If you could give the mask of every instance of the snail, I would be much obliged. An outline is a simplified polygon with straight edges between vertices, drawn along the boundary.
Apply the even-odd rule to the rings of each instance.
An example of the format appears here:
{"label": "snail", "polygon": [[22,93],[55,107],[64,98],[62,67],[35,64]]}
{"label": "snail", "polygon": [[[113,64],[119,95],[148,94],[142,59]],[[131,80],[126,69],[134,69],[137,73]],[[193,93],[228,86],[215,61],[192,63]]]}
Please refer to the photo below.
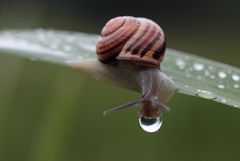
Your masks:
{"label": "snail", "polygon": [[80,68],[98,78],[123,87],[129,89],[137,91],[141,93],[141,95],[139,99],[132,101],[103,112],[104,117],[115,111],[138,105],[139,109],[138,113],[140,126],[147,132],[153,132],[158,131],[162,124],[161,113],[165,111],[170,111],[170,108],[166,104],[171,98],[176,91],[176,87],[173,81],[160,70],[160,64],[164,57],[166,46],[166,39],[162,29],[153,21],[145,18],[137,18],[129,16],[123,16],[114,18],[108,21],[101,31],[101,36],[96,45],[97,59],[86,59],[83,61],[70,64],[76,68]]}
{"label": "snail", "polygon": [[162,83],[166,77],[162,77],[160,69],[160,63],[163,59],[166,47],[166,39],[163,31],[154,21],[144,18],[137,18],[129,16],[123,16],[121,17],[117,17],[109,20],[103,28],[101,34],[102,38],[97,43],[96,48],[97,56],[100,62],[107,65],[115,67],[120,66],[124,66],[130,70],[134,70],[134,74],[141,78],[137,81],[141,91],[141,97],[138,99],[116,107],[106,111],[102,114],[107,115],[115,111],[139,104],[139,120],[141,127],[150,132],[155,132],[161,127],[161,121],[160,114],[165,111],[170,111],[170,108],[163,103],[159,98],[162,94]]}

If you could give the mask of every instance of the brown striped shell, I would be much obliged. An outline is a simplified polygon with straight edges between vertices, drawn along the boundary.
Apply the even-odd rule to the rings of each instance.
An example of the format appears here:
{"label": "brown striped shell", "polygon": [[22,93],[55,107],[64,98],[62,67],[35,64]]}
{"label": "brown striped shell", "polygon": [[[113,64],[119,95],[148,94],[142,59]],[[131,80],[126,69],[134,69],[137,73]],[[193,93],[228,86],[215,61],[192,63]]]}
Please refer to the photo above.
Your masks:
{"label": "brown striped shell", "polygon": [[96,48],[98,59],[104,63],[109,63],[116,60],[123,60],[130,61],[140,66],[158,67],[164,56],[166,46],[165,35],[161,28],[157,24],[151,20],[144,18],[138,18],[128,16],[118,17],[109,20],[101,31],[102,38],[98,42]]}

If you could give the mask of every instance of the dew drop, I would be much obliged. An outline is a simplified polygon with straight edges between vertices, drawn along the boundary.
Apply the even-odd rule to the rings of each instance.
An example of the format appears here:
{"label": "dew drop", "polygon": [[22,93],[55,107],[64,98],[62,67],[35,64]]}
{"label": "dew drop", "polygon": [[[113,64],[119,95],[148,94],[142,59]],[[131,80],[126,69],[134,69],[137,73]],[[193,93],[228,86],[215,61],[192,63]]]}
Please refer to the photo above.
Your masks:
{"label": "dew drop", "polygon": [[211,79],[215,79],[215,76],[213,75],[210,76]]}
{"label": "dew drop", "polygon": [[51,45],[50,43],[50,48],[53,49],[57,49],[59,46],[60,45],[56,43],[52,43]]}
{"label": "dew drop", "polygon": [[197,90],[196,95],[199,97],[207,99],[211,99],[212,100],[217,98],[217,96],[213,93],[209,91],[203,90],[199,90],[201,89]]}
{"label": "dew drop", "polygon": [[240,87],[239,84],[234,84],[234,88],[239,88]]}
{"label": "dew drop", "polygon": [[200,71],[204,69],[204,65],[200,63],[194,63],[194,65],[193,66],[196,71]]}
{"label": "dew drop", "polygon": [[221,70],[218,74],[219,78],[223,78],[221,79],[226,78],[226,73],[222,71]]}
{"label": "dew drop", "polygon": [[229,73],[227,74],[231,74],[231,72],[232,72],[229,68],[227,72]]}
{"label": "dew drop", "polygon": [[171,76],[169,76],[169,79],[173,80],[173,77]]}
{"label": "dew drop", "polygon": [[151,119],[143,118],[145,117],[140,117],[139,119],[139,123],[142,129],[147,132],[151,133],[155,132],[159,130],[162,124],[162,121],[160,117]]}
{"label": "dew drop", "polygon": [[209,76],[210,74],[208,70],[205,70],[204,72],[206,76]]}
{"label": "dew drop", "polygon": [[218,84],[217,88],[218,87],[220,89],[224,89],[226,87],[222,84]]}
{"label": "dew drop", "polygon": [[240,78],[237,74],[233,74],[232,77],[233,80],[235,81],[239,81],[240,79]]}
{"label": "dew drop", "polygon": [[222,99],[221,97],[220,102],[225,103],[227,102],[227,99],[223,98]]}
{"label": "dew drop", "polygon": [[191,74],[189,70],[185,70],[185,77],[189,78],[190,76],[191,78]]}
{"label": "dew drop", "polygon": [[214,69],[214,67],[210,65],[209,64],[208,69],[211,71],[215,70]]}
{"label": "dew drop", "polygon": [[202,80],[202,77],[201,76],[197,76],[198,81],[199,80]]}
{"label": "dew drop", "polygon": [[191,76],[191,74],[187,73],[185,76],[188,78],[192,77]]}
{"label": "dew drop", "polygon": [[37,39],[41,41],[47,40],[44,38],[46,38],[45,35],[44,30],[39,29],[37,32]]}
{"label": "dew drop", "polygon": [[240,107],[238,104],[234,104],[233,106],[237,108]]}
{"label": "dew drop", "polygon": [[75,38],[70,36],[68,37],[66,37],[66,41],[69,43],[73,43],[75,40]]}
{"label": "dew drop", "polygon": [[190,66],[189,71],[193,71],[193,68],[191,67]]}
{"label": "dew drop", "polygon": [[186,64],[185,61],[182,60],[182,59],[178,59],[176,60],[176,64],[182,71],[184,69]]}
{"label": "dew drop", "polygon": [[72,47],[71,49],[71,46],[67,45],[64,45],[63,48],[63,50],[67,51],[71,51]]}

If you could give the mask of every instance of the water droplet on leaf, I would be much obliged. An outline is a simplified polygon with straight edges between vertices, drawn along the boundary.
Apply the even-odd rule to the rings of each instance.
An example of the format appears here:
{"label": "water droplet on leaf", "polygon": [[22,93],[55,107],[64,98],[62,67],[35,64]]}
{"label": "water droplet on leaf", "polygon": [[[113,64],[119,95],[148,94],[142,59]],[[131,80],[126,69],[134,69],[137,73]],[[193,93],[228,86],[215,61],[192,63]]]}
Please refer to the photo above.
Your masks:
{"label": "water droplet on leaf", "polygon": [[193,66],[196,71],[200,71],[204,69],[204,65],[200,63],[194,63],[194,65]]}
{"label": "water droplet on leaf", "polygon": [[234,104],[233,106],[237,108],[240,107],[238,104]]}
{"label": "water droplet on leaf", "polygon": [[209,91],[203,90],[199,90],[201,89],[197,90],[196,96],[197,95],[199,97],[207,99],[211,99],[212,100],[217,98],[217,96],[213,93]]}
{"label": "water droplet on leaf", "polygon": [[239,84],[234,84],[234,88],[239,88],[240,87]]}
{"label": "water droplet on leaf", "polygon": [[226,87],[222,84],[218,84],[217,88],[218,87],[220,89],[224,89]]}
{"label": "water droplet on leaf", "polygon": [[182,59],[178,59],[176,60],[176,64],[182,71],[184,69],[186,64],[185,61],[182,60]]}
{"label": "water droplet on leaf", "polygon": [[197,77],[198,80],[202,80],[202,78],[200,75],[198,76]]}
{"label": "water droplet on leaf", "polygon": [[171,76],[169,76],[169,79],[173,80],[173,77]]}
{"label": "water droplet on leaf", "polygon": [[55,42],[56,43],[52,43],[49,45],[51,49],[55,49],[59,48],[59,44]]}
{"label": "water droplet on leaf", "polygon": [[206,76],[209,76],[210,74],[211,73],[207,70],[204,71],[204,72]]}
{"label": "water droplet on leaf", "polygon": [[67,45],[64,45],[63,48],[63,50],[67,52],[67,51],[71,51],[72,50],[71,46]]}
{"label": "water droplet on leaf", "polygon": [[70,36],[68,36],[67,38],[66,36],[66,41],[69,43],[73,43],[75,40],[75,38]]}
{"label": "water droplet on leaf", "polygon": [[219,78],[223,78],[221,79],[226,78],[226,73],[222,71],[221,70],[218,74]]}
{"label": "water droplet on leaf", "polygon": [[215,76],[213,75],[210,76],[211,79],[215,79]]}
{"label": "water droplet on leaf", "polygon": [[233,80],[235,81],[239,81],[240,79],[240,78],[237,74],[233,74],[232,77]]}
{"label": "water droplet on leaf", "polygon": [[227,99],[223,98],[222,98],[219,100],[223,103],[226,103],[227,101]]}
{"label": "water droplet on leaf", "polygon": [[210,65],[209,64],[208,69],[211,71],[215,70],[214,69],[214,67]]}

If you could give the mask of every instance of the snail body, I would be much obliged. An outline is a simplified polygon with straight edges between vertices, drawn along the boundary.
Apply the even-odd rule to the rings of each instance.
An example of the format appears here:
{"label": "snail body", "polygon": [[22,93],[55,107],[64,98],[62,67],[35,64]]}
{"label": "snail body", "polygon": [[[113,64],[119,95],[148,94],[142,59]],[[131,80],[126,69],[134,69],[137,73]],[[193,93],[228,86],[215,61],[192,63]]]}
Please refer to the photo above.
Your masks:
{"label": "snail body", "polygon": [[[166,40],[165,35],[160,27],[154,22],[145,18],[137,18],[128,16],[114,18],[107,22],[101,32],[102,38],[97,42],[96,49],[97,54],[100,64],[110,70],[115,70],[115,74],[118,77],[124,76],[121,79],[127,83],[130,79],[141,92],[141,97],[138,99],[119,106],[104,112],[104,115],[107,115],[114,111],[135,105],[139,105],[139,120],[141,127],[150,132],[156,132],[160,127],[160,116],[161,112],[170,110],[165,104],[173,94],[175,89],[176,89],[172,81],[165,76],[160,70],[160,63],[163,59],[166,47]],[[154,129],[150,129],[147,127],[155,126],[158,125]],[[120,73],[116,73],[117,69]],[[167,97],[163,97],[166,93]]]}
{"label": "snail body", "polygon": [[[73,68],[81,69],[90,74],[99,80],[103,80],[112,84],[134,91],[142,93],[141,96],[145,93],[149,86],[149,83],[144,83],[151,78],[147,77],[149,72],[137,67],[130,63],[124,62],[120,62],[117,66],[113,65],[106,64],[96,59],[84,59],[84,60],[70,63]],[[154,76],[156,76],[155,81],[151,81],[157,84],[157,86],[153,86],[150,91],[153,91],[153,87],[158,94],[153,97],[154,98],[159,97],[156,99],[165,104],[170,100],[176,91],[176,87],[173,81],[161,71],[153,68],[149,70],[151,70]],[[139,119],[143,119],[145,117],[141,117],[141,113],[144,112],[142,109],[147,109],[144,107],[140,105],[139,112]],[[105,116],[115,110],[111,109],[112,110],[104,111]],[[117,107],[114,109],[118,109]],[[141,99],[142,97],[138,98]]]}

